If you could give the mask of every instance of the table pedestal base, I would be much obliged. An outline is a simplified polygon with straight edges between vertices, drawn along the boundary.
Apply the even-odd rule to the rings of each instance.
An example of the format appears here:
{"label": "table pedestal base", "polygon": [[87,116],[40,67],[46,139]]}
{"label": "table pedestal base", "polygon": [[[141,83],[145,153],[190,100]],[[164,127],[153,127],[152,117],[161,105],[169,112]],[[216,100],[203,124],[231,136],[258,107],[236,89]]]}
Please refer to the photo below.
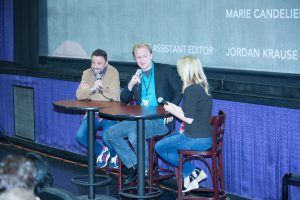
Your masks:
{"label": "table pedestal base", "polygon": [[150,199],[157,198],[161,196],[162,196],[163,192],[160,188],[152,187],[147,187],[146,185],[145,189],[146,191],[144,195],[142,196],[135,193],[134,192],[130,193],[132,191],[137,191],[137,186],[133,186],[135,187],[129,187],[122,189],[122,191],[118,194],[121,196],[129,198],[140,199]]}
{"label": "table pedestal base", "polygon": [[107,185],[111,182],[111,178],[105,175],[94,175],[94,176],[96,179],[96,181],[93,181],[93,184],[89,183],[88,178],[90,177],[87,175],[82,175],[80,176],[74,177],[72,178],[72,182],[76,183],[76,184],[84,186],[88,186],[91,189],[90,187],[92,187],[92,193],[91,193],[88,195],[84,195],[77,197],[81,200],[116,200],[118,199],[109,196],[103,195],[95,195],[94,187],[99,186],[109,186]]}
{"label": "table pedestal base", "polygon": [[[104,195],[95,195],[95,198],[92,200],[117,200],[116,198]],[[88,195],[83,195],[82,196],[78,196],[76,197],[80,200],[90,200],[88,197]]]}

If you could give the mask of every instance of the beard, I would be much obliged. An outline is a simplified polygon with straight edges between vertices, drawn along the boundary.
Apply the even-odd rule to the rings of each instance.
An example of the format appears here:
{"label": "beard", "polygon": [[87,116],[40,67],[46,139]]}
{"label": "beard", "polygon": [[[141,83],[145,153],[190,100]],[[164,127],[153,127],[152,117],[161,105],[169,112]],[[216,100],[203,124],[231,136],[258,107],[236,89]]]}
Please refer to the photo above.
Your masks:
{"label": "beard", "polygon": [[101,70],[99,69],[93,69],[92,67],[92,71],[94,75],[95,76],[96,76],[101,73]]}
{"label": "beard", "polygon": [[105,74],[105,73],[107,69],[108,65],[107,65],[102,68],[104,69],[95,68],[91,68],[94,75],[95,76],[97,76],[99,74]]}

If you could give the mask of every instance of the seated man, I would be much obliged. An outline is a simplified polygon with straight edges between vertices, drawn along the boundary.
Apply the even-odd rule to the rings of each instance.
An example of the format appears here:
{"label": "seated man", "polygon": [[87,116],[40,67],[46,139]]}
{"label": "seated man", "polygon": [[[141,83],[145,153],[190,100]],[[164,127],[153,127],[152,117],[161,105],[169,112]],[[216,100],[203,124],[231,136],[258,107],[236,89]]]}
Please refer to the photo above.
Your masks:
{"label": "seated man", "polygon": [[[122,90],[121,95],[121,101],[127,103],[131,101],[134,96],[136,105],[147,106],[158,106],[157,98],[162,97],[167,101],[172,102],[177,105],[180,103],[182,97],[180,80],[178,74],[167,65],[152,62],[152,50],[149,44],[140,43],[134,46],[132,52],[138,65],[142,72],[141,74],[137,73],[133,75],[127,87]],[[136,126],[136,121],[123,121],[105,130],[103,136],[113,147],[126,167],[129,168],[129,176],[124,180],[124,184],[127,184],[136,179],[137,174],[137,170],[136,166],[137,162],[137,158],[135,152],[130,147],[126,139],[127,138],[136,151],[137,147]],[[156,119],[154,120],[145,120],[145,138],[147,139],[157,135],[161,135],[166,134],[169,130],[173,128],[173,123],[168,123],[168,128],[162,119]],[[146,169],[148,165],[148,148],[146,143],[145,152],[146,150]]]}
{"label": "seated man", "polygon": [[[91,67],[83,72],[82,78],[80,83],[77,89],[76,94],[77,99],[82,100],[88,99],[98,101],[119,101],[120,97],[120,85],[119,74],[117,70],[112,66],[108,64],[107,54],[104,50],[98,49],[92,53],[91,63]],[[97,161],[96,162],[98,167],[102,168],[106,166],[108,161],[109,157],[112,157],[111,161],[108,165],[112,168],[118,168],[117,163],[117,155],[114,149],[110,145],[103,137],[102,139],[104,146],[98,141],[96,139],[95,146],[95,153],[97,157]],[[88,128],[87,117],[85,116],[76,134],[78,142],[87,148],[87,138]],[[98,114],[96,114],[95,121],[95,130],[102,126],[102,130],[104,131],[109,127],[117,123],[117,121],[99,118]]]}

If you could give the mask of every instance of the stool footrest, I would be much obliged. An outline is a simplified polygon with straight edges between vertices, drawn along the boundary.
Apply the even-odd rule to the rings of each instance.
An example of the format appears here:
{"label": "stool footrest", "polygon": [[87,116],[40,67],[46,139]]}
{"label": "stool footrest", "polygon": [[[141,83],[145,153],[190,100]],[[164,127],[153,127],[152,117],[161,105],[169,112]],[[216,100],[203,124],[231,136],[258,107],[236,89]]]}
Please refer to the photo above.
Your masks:
{"label": "stool footrest", "polygon": [[94,174],[95,178],[99,178],[104,180],[96,181],[93,183],[89,183],[88,180],[88,175],[80,175],[82,176],[77,176],[72,178],[71,180],[74,184],[75,183],[79,185],[86,186],[101,186],[109,184],[112,180],[111,178],[105,175],[95,175]]}
{"label": "stool footrest", "polygon": [[145,191],[146,190],[149,192],[144,192],[146,193],[142,196],[137,194],[134,194],[128,193],[133,190],[137,190],[137,186],[133,186],[135,187],[128,187],[121,190],[121,192],[119,192],[119,195],[124,197],[138,199],[148,199],[157,198],[161,196],[162,196],[163,192],[160,188],[152,187],[145,187]]}
{"label": "stool footrest", "polygon": [[[182,200],[187,199],[204,200],[212,200],[217,199],[214,197],[214,193],[213,189],[205,188],[199,188],[192,191],[201,192],[199,193],[198,193],[193,196],[194,195],[181,196],[181,198]],[[219,190],[218,193],[218,199],[222,200],[225,199],[226,199],[226,194],[224,190]]]}

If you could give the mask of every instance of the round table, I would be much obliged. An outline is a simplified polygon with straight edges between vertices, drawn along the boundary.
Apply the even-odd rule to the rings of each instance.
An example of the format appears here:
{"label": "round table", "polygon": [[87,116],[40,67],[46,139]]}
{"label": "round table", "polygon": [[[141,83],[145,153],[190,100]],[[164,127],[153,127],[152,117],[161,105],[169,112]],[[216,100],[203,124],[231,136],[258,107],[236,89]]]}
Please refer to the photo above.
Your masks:
{"label": "round table", "polygon": [[[145,176],[145,142],[144,119],[155,119],[162,118],[169,114],[164,111],[164,107],[160,105],[156,106],[135,106],[129,105],[129,106],[122,104],[115,104],[110,107],[99,109],[99,116],[103,117],[107,117],[116,119],[120,119],[137,120],[137,173],[138,171],[137,180],[137,187],[129,187],[122,190],[119,194],[124,197],[140,199],[146,199],[155,198],[161,196],[163,193],[161,189],[153,187],[147,187],[151,192],[145,194],[145,183],[144,184]],[[137,190],[137,194],[132,194],[128,192],[131,190]]]}
{"label": "round table", "polygon": [[[95,172],[94,166],[95,160],[94,154],[95,150],[95,138],[94,140],[95,128],[94,124],[95,118],[95,112],[99,112],[99,109],[110,107],[114,105],[120,105],[120,102],[97,101],[83,100],[63,100],[54,102],[54,105],[61,108],[69,110],[87,111],[88,129],[88,175],[75,177],[71,180],[77,184],[87,186],[89,187],[89,191],[87,196],[81,196],[80,199],[116,199],[114,198],[102,195],[95,197],[95,186],[101,186],[109,184],[111,182],[111,178],[107,176],[103,175],[96,175],[99,178],[104,179],[95,183]],[[87,181],[81,179],[87,177]]]}

